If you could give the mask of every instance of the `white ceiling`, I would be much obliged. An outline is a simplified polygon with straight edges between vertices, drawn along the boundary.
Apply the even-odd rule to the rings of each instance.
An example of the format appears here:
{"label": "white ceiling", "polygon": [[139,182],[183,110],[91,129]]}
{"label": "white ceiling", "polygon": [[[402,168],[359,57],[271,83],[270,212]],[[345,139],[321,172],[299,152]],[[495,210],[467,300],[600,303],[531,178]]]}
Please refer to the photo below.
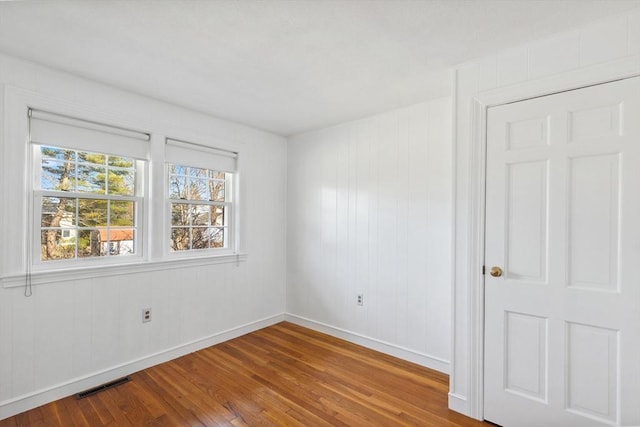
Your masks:
{"label": "white ceiling", "polygon": [[274,0],[261,1],[251,0],[57,1],[0,2],[0,51],[44,64],[152,97],[284,135],[289,135],[365,116],[447,94],[449,85],[447,68],[468,60],[640,6],[640,0]]}

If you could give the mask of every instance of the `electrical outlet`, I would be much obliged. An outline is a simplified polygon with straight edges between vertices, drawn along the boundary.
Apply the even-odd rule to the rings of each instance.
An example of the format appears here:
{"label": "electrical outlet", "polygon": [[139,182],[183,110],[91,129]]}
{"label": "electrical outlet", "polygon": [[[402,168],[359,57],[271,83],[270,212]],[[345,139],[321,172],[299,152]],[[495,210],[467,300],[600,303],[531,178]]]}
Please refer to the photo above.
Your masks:
{"label": "electrical outlet", "polygon": [[362,294],[357,294],[357,305],[362,306],[364,303],[364,295]]}
{"label": "electrical outlet", "polygon": [[142,309],[142,322],[144,323],[149,322],[152,320],[151,313],[151,308],[144,308],[146,309]]}

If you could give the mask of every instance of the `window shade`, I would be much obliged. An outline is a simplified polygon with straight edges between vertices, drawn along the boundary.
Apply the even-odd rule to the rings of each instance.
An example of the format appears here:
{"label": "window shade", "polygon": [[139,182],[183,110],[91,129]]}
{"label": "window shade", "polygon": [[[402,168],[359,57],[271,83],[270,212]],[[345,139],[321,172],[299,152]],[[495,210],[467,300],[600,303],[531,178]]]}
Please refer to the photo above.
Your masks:
{"label": "window shade", "polygon": [[172,139],[166,139],[165,150],[165,160],[168,162],[181,165],[216,170],[224,172],[235,172],[237,168],[237,161],[238,153],[222,149],[215,148],[199,144]]}
{"label": "window shade", "polygon": [[39,110],[31,109],[29,113],[30,121],[30,139],[32,143],[80,150],[90,152],[101,152],[107,154],[115,154],[121,156],[128,156],[140,159],[148,158],[148,143],[150,136],[146,133],[93,122]]}

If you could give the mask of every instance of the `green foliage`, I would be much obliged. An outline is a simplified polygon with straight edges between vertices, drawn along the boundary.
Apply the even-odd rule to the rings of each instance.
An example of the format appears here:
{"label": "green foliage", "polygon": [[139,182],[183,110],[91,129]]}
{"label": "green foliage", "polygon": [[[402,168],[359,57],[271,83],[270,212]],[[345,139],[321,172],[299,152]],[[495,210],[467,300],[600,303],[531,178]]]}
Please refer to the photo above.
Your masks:
{"label": "green foliage", "polygon": [[[65,258],[69,258],[69,247],[78,248],[78,256],[98,255],[95,242],[98,228],[110,227],[135,227],[135,202],[123,200],[109,200],[81,197],[58,198],[54,197],[43,197],[41,227],[51,229],[43,231],[43,260]],[[42,146],[40,150],[42,159],[40,188],[44,190],[49,190],[117,196],[135,196],[135,181],[136,165],[134,159],[125,157]],[[77,239],[61,239],[59,227],[71,227],[77,235]],[[94,234],[92,247],[91,236],[92,229]],[[78,229],[74,227],[89,228],[89,230]]]}

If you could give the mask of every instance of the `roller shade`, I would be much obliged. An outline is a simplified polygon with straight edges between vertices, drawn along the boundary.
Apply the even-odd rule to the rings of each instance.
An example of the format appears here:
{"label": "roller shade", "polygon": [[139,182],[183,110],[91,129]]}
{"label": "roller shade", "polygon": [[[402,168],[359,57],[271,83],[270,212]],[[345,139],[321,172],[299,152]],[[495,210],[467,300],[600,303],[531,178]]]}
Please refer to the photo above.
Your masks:
{"label": "roller shade", "polygon": [[148,158],[148,150],[150,135],[146,133],[84,120],[39,110],[31,109],[29,113],[30,121],[30,141],[35,144],[74,149],[90,152],[98,152],[144,159]]}
{"label": "roller shade", "polygon": [[237,160],[238,154],[232,151],[206,146],[205,145],[172,139],[167,138],[165,146],[165,159],[167,162],[181,165],[215,170],[225,172],[235,172],[237,169]]}

